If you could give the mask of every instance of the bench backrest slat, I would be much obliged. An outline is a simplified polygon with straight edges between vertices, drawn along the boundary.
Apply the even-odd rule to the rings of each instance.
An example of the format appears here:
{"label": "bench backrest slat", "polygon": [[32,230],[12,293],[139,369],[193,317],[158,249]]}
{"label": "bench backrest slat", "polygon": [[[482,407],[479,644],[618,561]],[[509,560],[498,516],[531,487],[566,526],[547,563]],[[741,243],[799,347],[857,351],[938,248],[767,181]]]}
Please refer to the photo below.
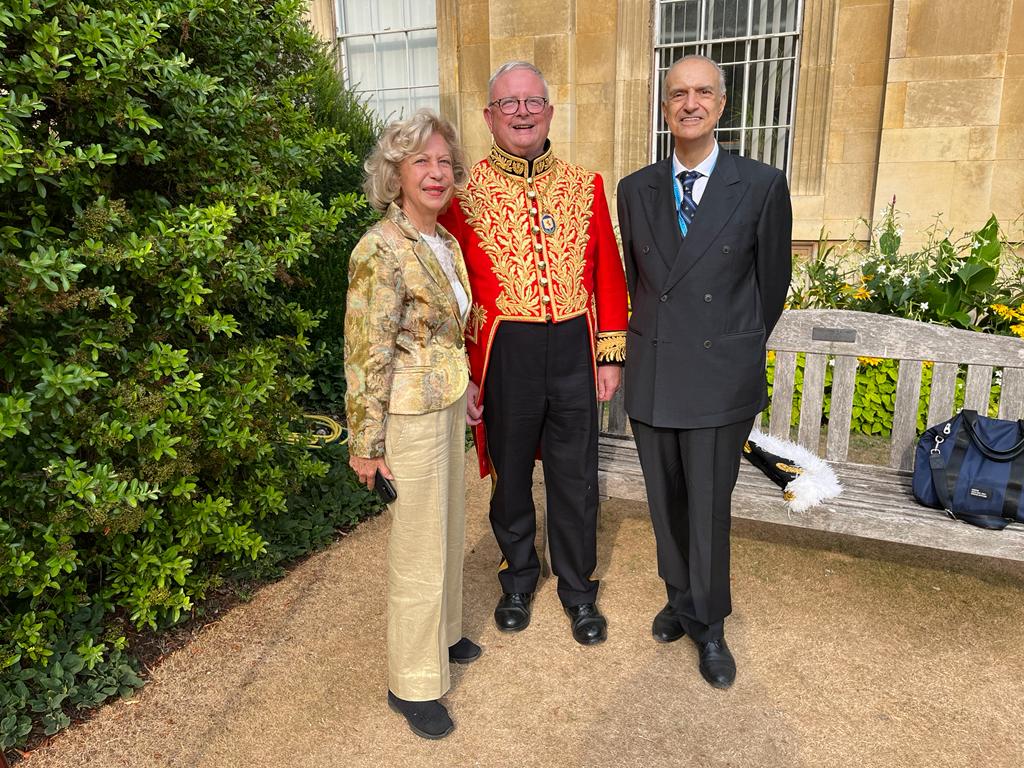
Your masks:
{"label": "bench backrest slat", "polygon": [[855,390],[858,361],[855,356],[836,356],[834,363],[826,451],[826,459],[830,461],[844,461],[847,457],[849,445],[849,437],[852,418],[852,408]]}
{"label": "bench backrest slat", "polygon": [[891,441],[889,467],[909,470],[913,464],[913,446],[917,433],[917,416],[922,376],[922,363],[917,360],[901,360],[899,364]]}
{"label": "bench backrest slat", "polygon": [[999,418],[1013,420],[1024,418],[1024,369],[1004,369],[1002,374],[999,410]]}
{"label": "bench backrest slat", "polygon": [[795,382],[796,362],[796,352],[778,352],[775,357],[773,386],[769,428],[769,433],[773,436],[786,440],[790,440],[790,423],[792,416],[792,405]]}
{"label": "bench backrest slat", "polygon": [[993,368],[985,365],[970,365],[968,367],[965,390],[964,408],[978,411],[981,415],[987,415],[990,398]]}
{"label": "bench backrest slat", "polygon": [[958,366],[953,363],[935,363],[932,370],[931,389],[927,421],[928,426],[934,425],[949,419],[953,413]]}
{"label": "bench backrest slat", "polygon": [[798,432],[798,443],[814,454],[818,454],[820,438],[826,365],[828,359],[824,354],[808,353],[805,358],[801,397],[800,416]]}

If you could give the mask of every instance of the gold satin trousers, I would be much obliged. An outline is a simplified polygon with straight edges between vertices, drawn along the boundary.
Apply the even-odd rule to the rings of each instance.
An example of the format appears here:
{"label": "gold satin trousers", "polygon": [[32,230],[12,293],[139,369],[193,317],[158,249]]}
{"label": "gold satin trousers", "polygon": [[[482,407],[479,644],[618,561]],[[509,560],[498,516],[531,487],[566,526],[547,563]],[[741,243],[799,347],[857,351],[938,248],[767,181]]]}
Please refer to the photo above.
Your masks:
{"label": "gold satin trousers", "polygon": [[387,629],[388,683],[391,692],[402,699],[420,702],[440,698],[450,687],[448,648],[460,640],[462,629],[462,593],[465,523],[465,492],[464,481],[466,393],[457,402],[439,411],[415,415],[388,414],[384,457],[394,476],[397,498],[390,508],[391,520],[388,544]]}

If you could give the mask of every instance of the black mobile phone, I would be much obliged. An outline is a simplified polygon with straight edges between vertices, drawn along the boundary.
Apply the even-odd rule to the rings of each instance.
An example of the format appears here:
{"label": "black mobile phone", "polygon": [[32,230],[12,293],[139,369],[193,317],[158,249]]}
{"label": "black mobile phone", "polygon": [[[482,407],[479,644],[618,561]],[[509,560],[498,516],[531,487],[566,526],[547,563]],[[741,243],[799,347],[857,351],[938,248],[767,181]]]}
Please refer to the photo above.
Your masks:
{"label": "black mobile phone", "polygon": [[384,502],[388,504],[394,502],[397,498],[397,492],[391,481],[384,477],[378,469],[375,474],[374,489]]}

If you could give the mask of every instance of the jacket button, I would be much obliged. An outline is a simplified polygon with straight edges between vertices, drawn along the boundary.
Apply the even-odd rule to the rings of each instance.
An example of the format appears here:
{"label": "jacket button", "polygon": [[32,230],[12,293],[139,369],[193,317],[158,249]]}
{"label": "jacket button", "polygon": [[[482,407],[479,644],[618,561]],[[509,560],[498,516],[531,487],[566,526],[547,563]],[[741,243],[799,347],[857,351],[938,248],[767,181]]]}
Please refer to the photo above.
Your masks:
{"label": "jacket button", "polygon": [[703,348],[707,349],[711,348],[712,344],[713,343],[709,340],[705,340],[703,343]]}
{"label": "jacket button", "polygon": [[731,253],[731,250],[730,246],[726,245],[727,246],[723,246],[721,251],[722,253],[727,255]]}
{"label": "jacket button", "polygon": [[664,294],[660,296],[660,301],[662,302],[666,302],[668,299],[668,295],[666,294]]}
{"label": "jacket button", "polygon": [[709,292],[708,294],[705,294],[703,298],[705,302],[710,303],[712,300],[712,296]]}

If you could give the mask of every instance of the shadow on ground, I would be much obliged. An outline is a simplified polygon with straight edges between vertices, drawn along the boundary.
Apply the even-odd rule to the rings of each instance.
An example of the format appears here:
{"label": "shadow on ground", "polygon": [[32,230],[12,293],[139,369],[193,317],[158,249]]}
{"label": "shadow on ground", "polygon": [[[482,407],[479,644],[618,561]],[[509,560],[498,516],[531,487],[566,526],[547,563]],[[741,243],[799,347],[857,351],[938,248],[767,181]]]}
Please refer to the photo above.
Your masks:
{"label": "shadow on ground", "polygon": [[201,632],[195,642],[168,657],[135,699],[107,706],[92,720],[57,737],[23,763],[31,768],[323,766],[528,767],[650,766],[733,767],[1019,767],[1024,750],[1018,710],[1024,697],[1024,660],[1019,639],[1024,620],[1024,569],[1013,564],[737,521],[733,541],[734,615],[727,621],[727,636],[739,662],[739,680],[728,692],[710,689],[697,673],[695,648],[687,639],[662,647],[650,637],[650,620],[664,602],[645,505],[614,500],[603,503],[600,536],[601,605],[610,620],[609,641],[588,649],[573,643],[550,578],[540,587],[530,628],[514,636],[498,633],[489,617],[498,594],[495,572],[499,556],[487,525],[488,482],[469,477],[464,628],[486,648],[479,662],[455,669],[448,701],[457,730],[440,743],[420,740],[385,706],[384,607],[386,516],[372,520]]}

